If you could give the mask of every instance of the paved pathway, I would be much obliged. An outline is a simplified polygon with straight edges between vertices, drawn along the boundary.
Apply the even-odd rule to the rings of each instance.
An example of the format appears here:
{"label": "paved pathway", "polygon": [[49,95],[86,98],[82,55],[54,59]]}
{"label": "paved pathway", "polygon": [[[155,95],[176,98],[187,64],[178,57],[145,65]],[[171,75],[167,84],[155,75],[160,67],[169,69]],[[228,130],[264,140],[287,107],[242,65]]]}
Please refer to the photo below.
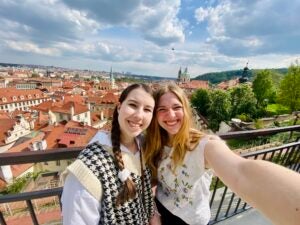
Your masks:
{"label": "paved pathway", "polygon": [[217,225],[272,225],[272,223],[266,218],[264,216],[254,209],[250,209],[245,212],[239,214],[235,216],[223,221],[216,224]]}

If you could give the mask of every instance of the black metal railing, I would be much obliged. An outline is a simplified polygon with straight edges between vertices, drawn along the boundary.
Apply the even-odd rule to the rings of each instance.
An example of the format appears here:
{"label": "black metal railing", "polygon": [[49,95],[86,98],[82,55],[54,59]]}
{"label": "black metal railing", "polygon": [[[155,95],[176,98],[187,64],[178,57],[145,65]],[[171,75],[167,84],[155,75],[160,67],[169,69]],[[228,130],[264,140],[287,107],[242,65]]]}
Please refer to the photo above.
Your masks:
{"label": "black metal railing", "polygon": [[[212,215],[210,225],[216,223],[246,210],[250,207],[243,201],[228,189],[226,186],[220,187],[221,182],[217,177],[213,187],[210,204],[211,204]],[[51,161],[62,160],[75,158],[84,147],[79,147],[75,148],[66,148],[54,149],[43,151],[12,153],[0,153],[0,166],[28,163],[33,163]],[[299,141],[278,147],[251,153],[243,154],[243,156],[247,158],[267,160],[277,163],[299,172],[300,162],[300,143]],[[0,204],[22,201],[26,201],[26,205],[34,225],[40,224],[37,217],[34,207],[32,203],[33,200],[47,197],[56,196],[60,199],[62,187],[50,189],[16,194],[11,194],[0,196]],[[273,135],[274,134],[284,132],[300,131],[300,125],[287,127],[271,129],[265,129],[250,131],[234,132],[218,135],[224,139],[255,138],[259,136]],[[0,223],[3,225],[7,225],[3,212],[0,211]]]}
{"label": "black metal railing", "polygon": [[[245,211],[251,207],[234,193],[217,178],[214,184],[210,201],[212,216],[209,224],[211,225],[226,219],[233,216],[237,214]],[[282,146],[259,151],[245,154],[242,154],[243,157],[250,159],[258,159],[270,161],[289,168],[297,172],[300,172],[300,142],[296,142],[288,144]]]}

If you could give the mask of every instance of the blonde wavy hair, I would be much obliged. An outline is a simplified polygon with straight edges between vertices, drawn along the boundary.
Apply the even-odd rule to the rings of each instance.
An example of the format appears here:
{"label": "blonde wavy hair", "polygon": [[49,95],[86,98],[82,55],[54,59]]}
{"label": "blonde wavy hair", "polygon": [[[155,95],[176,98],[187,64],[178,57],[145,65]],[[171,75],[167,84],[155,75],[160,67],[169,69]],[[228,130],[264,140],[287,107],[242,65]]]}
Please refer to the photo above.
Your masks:
{"label": "blonde wavy hair", "polygon": [[[191,108],[188,100],[183,90],[174,83],[170,83],[160,87],[154,94],[155,103],[155,107],[151,123],[146,132],[145,145],[145,151],[144,155],[146,163],[151,170],[154,180],[157,176],[157,170],[158,164],[161,159],[162,155],[162,150],[165,145],[171,141],[171,144],[174,149],[172,157],[172,169],[175,170],[177,166],[181,164],[184,158],[187,151],[192,151],[198,143],[200,139],[205,134],[197,130],[192,129],[192,117]],[[161,127],[159,125],[156,117],[157,113],[157,106],[161,97],[168,92],[175,94],[181,103],[183,107],[183,111],[184,115],[181,127],[177,134],[176,133],[172,139],[173,140],[169,140],[168,133]]]}

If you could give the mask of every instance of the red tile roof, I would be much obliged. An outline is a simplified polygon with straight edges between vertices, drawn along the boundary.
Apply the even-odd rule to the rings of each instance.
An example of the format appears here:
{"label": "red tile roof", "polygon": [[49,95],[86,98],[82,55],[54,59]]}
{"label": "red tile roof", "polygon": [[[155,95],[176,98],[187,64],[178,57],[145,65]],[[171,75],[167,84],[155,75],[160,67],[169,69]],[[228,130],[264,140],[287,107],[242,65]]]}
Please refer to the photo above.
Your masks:
{"label": "red tile roof", "polygon": [[88,143],[94,136],[98,130],[90,126],[84,125],[82,123],[74,121],[70,120],[72,121],[68,121],[66,125],[59,124],[59,125],[52,127],[52,129],[49,133],[46,138],[48,149],[54,148],[57,147],[79,147],[86,146]]}
{"label": "red tile roof", "polygon": [[0,110],[0,120],[3,119],[10,119],[11,117],[10,118],[10,113],[5,111]]}
{"label": "red tile roof", "polygon": [[27,101],[32,100],[43,98],[47,97],[46,96],[43,92],[37,89],[31,90],[22,90],[14,88],[0,88],[0,104],[7,104],[15,102]]}
{"label": "red tile roof", "polygon": [[224,89],[225,90],[235,86],[239,84],[239,79],[237,79],[239,78],[235,79],[224,81],[218,84],[217,87],[221,89]]}
{"label": "red tile roof", "polygon": [[104,95],[101,102],[105,104],[114,104],[118,103],[118,99],[119,97],[111,92],[109,92],[105,95]]}
{"label": "red tile roof", "polygon": [[[29,152],[30,150],[29,148],[30,144],[36,141],[40,141],[44,138],[45,134],[44,133],[40,133],[35,137],[30,139],[23,142],[22,143],[12,147],[7,152],[11,153],[16,152]],[[27,163],[29,164],[25,164],[11,165],[11,169],[12,171],[13,177],[17,177],[23,173],[34,165],[33,163]]]}
{"label": "red tile roof", "polygon": [[76,102],[69,102],[61,106],[55,106],[51,107],[51,111],[54,112],[62,113],[67,114],[71,114],[71,108],[74,107],[74,115],[76,115],[89,111],[88,107],[85,105],[80,104]]}
{"label": "red tile roof", "polygon": [[7,136],[7,131],[11,129],[12,129],[15,124],[17,120],[15,119],[7,118],[5,119],[1,119],[0,122],[1,126],[0,133],[0,146],[2,145],[6,145],[5,140],[5,139]]}
{"label": "red tile roof", "polygon": [[200,89],[200,88],[204,89],[208,89],[209,87],[208,81],[196,80],[192,80],[192,81],[180,84],[179,86],[182,88],[191,89]]}
{"label": "red tile roof", "polygon": [[4,190],[6,186],[6,182],[1,178],[0,179],[0,191]]}
{"label": "red tile roof", "polygon": [[83,97],[79,95],[66,95],[65,93],[64,97],[64,101],[65,103],[70,102],[76,102],[80,104],[84,104],[85,102],[85,101],[84,97]]}
{"label": "red tile roof", "polygon": [[38,105],[31,107],[32,110],[35,110],[44,112],[48,112],[50,108],[51,109],[53,107],[61,107],[62,105],[62,103],[50,101],[46,101],[44,102],[43,102]]}

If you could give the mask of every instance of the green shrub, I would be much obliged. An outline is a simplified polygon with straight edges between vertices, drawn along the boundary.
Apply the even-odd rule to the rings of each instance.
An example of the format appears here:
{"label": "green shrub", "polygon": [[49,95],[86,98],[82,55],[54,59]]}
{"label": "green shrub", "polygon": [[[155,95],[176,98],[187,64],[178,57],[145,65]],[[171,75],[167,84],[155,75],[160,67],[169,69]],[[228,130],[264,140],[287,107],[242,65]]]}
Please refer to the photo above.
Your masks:
{"label": "green shrub", "polygon": [[286,114],[290,113],[290,112],[289,108],[280,104],[269,104],[266,108],[267,114],[268,116],[279,115]]}
{"label": "green shrub", "polygon": [[256,129],[263,129],[264,128],[264,124],[262,120],[257,119],[256,121],[255,119],[254,125]]}
{"label": "green shrub", "polygon": [[241,121],[246,122],[251,122],[252,120],[252,119],[249,114],[247,114],[243,113],[243,114],[237,116]]}

